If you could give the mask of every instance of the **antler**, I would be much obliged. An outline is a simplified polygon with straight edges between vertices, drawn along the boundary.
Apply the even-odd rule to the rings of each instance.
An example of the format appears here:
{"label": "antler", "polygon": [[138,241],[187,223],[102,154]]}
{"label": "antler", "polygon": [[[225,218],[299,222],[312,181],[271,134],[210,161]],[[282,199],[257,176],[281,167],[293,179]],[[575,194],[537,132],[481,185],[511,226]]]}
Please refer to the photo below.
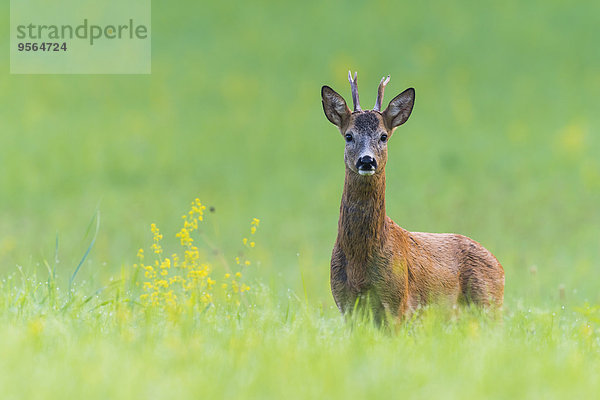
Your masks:
{"label": "antler", "polygon": [[375,111],[380,111],[381,109],[382,104],[384,95],[384,90],[390,79],[390,75],[388,75],[387,78],[385,77],[382,78],[379,85],[377,97],[375,105],[373,109]]}
{"label": "antler", "polygon": [[354,80],[352,77],[351,71],[349,71],[348,76],[349,81],[351,85],[352,96],[354,107],[354,111],[362,111],[362,110],[359,103],[359,98],[357,86],[357,72],[355,72],[354,76]]}

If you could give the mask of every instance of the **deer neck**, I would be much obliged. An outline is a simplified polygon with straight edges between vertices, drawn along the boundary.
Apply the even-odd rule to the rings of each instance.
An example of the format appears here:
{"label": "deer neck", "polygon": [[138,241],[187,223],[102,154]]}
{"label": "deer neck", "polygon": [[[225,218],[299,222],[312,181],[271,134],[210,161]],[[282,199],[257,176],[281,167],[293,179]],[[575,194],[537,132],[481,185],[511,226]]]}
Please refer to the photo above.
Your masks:
{"label": "deer neck", "polygon": [[338,228],[338,242],[347,257],[357,259],[369,258],[382,250],[387,238],[387,233],[385,203],[385,172],[369,176],[361,176],[346,168],[345,181],[340,210],[340,216]]}

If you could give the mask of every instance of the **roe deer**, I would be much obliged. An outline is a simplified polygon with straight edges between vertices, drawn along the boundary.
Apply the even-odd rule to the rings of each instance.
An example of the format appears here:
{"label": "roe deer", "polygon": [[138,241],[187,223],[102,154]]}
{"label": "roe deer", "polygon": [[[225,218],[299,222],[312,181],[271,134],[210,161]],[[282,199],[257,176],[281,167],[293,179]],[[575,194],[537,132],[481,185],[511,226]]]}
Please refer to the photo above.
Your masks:
{"label": "roe deer", "polygon": [[420,306],[433,301],[447,300],[453,305],[461,303],[500,307],[503,301],[504,273],[502,266],[490,252],[474,240],[458,234],[410,232],[400,227],[385,214],[385,167],[387,160],[387,142],[396,128],[406,122],[412,111],[415,95],[414,89],[410,88],[395,97],[384,111],[380,111],[385,87],[390,77],[381,80],[374,110],[362,110],[359,103],[356,74],[353,79],[349,71],[354,110],[350,111],[343,97],[327,86],[322,87],[322,103],[325,114],[329,121],[336,125],[346,141],[345,152],[345,180],[341,202],[338,233],[331,259],[331,288],[336,304],[342,313],[352,312],[359,299],[368,299],[368,308],[376,322],[383,322],[387,313],[402,319]]}

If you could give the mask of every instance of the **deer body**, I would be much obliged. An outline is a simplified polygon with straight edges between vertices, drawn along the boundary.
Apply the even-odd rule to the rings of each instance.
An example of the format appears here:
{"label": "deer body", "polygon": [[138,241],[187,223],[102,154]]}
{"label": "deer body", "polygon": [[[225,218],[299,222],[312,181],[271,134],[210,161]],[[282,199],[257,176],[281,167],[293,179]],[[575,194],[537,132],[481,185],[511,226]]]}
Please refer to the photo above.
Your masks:
{"label": "deer body", "polygon": [[342,314],[352,310],[359,300],[365,298],[376,321],[382,321],[388,313],[402,318],[420,306],[433,301],[454,304],[459,302],[472,303],[484,306],[501,306],[503,300],[504,274],[502,267],[495,257],[479,243],[462,235],[413,232],[406,231],[387,217],[385,209],[385,164],[387,160],[387,141],[396,127],[408,120],[414,101],[414,89],[409,89],[394,98],[383,112],[379,112],[387,80],[381,80],[375,109],[364,111],[360,109],[355,77],[353,81],[350,75],[355,111],[351,113],[342,97],[325,85],[322,90],[323,106],[327,118],[337,126],[346,140],[345,162],[346,167],[344,188],[341,203],[337,238],[331,258],[331,288],[336,303]]}

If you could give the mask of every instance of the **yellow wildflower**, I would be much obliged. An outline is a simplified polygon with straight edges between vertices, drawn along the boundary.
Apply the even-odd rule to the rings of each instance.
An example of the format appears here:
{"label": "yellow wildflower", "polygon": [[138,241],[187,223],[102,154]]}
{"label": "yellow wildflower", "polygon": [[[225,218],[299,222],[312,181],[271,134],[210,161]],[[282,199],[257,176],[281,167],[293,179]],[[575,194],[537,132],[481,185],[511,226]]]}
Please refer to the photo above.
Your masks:
{"label": "yellow wildflower", "polygon": [[182,246],[186,246],[190,245],[193,241],[193,240],[190,236],[189,230],[184,227],[180,231],[180,232],[176,234],[176,237],[179,238]]}
{"label": "yellow wildflower", "polygon": [[212,302],[212,298],[211,294],[204,292],[201,298],[201,301],[204,303],[208,303]]}
{"label": "yellow wildflower", "polygon": [[167,258],[160,264],[160,268],[163,269],[167,269],[171,267],[171,263],[169,258]]}
{"label": "yellow wildflower", "polygon": [[[182,249],[166,258],[162,258],[163,250],[161,243],[163,236],[156,224],[152,223],[150,227],[153,237],[150,250],[155,254],[149,265],[143,265],[144,250],[140,249],[137,254],[139,261],[133,267],[142,269],[144,273],[143,292],[140,296],[140,300],[147,306],[157,306],[172,312],[186,309],[178,307],[187,303],[191,304],[199,302],[206,304],[213,302],[213,288],[220,283],[211,277],[211,265],[202,262],[202,253],[194,244],[193,233],[198,230],[206,208],[198,198],[191,202],[189,211],[182,216],[182,223],[179,230],[175,236],[179,239]],[[249,286],[239,281],[243,277],[241,272],[225,273],[220,285],[228,293],[227,300],[239,305],[239,294],[249,290]],[[250,237],[256,233],[260,220],[253,218],[250,225]],[[241,255],[235,258],[236,264],[249,266],[251,262]],[[246,237],[242,240],[244,246],[254,248],[257,244]]]}
{"label": "yellow wildflower", "polygon": [[156,254],[161,254],[162,252],[162,247],[157,243],[153,243],[151,247]]}
{"label": "yellow wildflower", "polygon": [[168,288],[169,286],[169,285],[168,281],[164,280],[158,280],[156,281],[156,285],[157,289],[159,287]]}

